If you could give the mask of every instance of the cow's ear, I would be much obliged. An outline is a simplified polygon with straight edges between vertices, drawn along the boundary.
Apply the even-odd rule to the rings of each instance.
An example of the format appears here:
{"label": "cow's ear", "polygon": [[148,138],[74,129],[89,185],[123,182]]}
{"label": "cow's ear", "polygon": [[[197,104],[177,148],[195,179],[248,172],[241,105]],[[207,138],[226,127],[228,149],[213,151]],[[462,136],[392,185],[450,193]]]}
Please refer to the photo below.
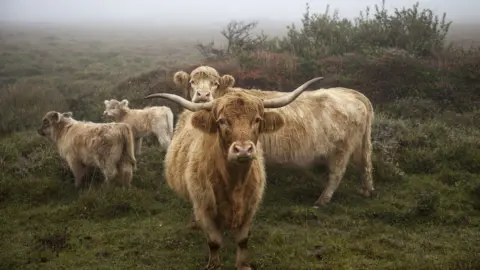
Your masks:
{"label": "cow's ear", "polygon": [[65,112],[63,113],[63,117],[70,118],[74,115],[73,114],[70,110],[69,112]]}
{"label": "cow's ear", "polygon": [[123,99],[120,103],[121,106],[126,108],[127,106],[128,108],[129,103],[130,102],[126,99]]}
{"label": "cow's ear", "polygon": [[104,104],[107,105],[109,104],[109,100],[104,100]]}
{"label": "cow's ear", "polygon": [[192,117],[191,122],[192,126],[202,131],[202,132],[209,133],[211,134],[216,132],[217,128],[216,122],[214,117],[212,113],[209,111],[203,111],[203,110],[195,113]]}
{"label": "cow's ear", "polygon": [[219,80],[219,87],[220,89],[233,87],[235,83],[235,81],[234,76],[226,74],[228,75],[223,75]]}
{"label": "cow's ear", "polygon": [[56,123],[60,122],[61,118],[62,118],[62,114],[58,112],[54,112],[56,113],[52,114],[51,118],[51,122]]}
{"label": "cow's ear", "polygon": [[178,88],[187,88],[190,76],[186,72],[182,71],[177,71],[174,75],[174,82]]}
{"label": "cow's ear", "polygon": [[260,133],[269,133],[274,132],[280,129],[284,126],[284,120],[283,116],[276,112],[270,111],[266,112],[264,112],[263,119],[263,121],[261,122],[259,130],[260,130]]}

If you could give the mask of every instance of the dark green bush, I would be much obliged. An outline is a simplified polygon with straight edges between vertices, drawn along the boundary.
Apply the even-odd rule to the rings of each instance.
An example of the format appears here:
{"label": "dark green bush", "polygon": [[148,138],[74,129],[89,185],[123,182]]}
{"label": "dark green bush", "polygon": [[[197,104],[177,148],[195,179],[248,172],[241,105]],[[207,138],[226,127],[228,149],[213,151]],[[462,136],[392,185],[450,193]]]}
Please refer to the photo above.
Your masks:
{"label": "dark green bush", "polygon": [[392,15],[385,8],[385,1],[382,1],[382,6],[375,5],[375,14],[370,14],[370,7],[366,9],[365,13],[361,12],[359,17],[352,20],[340,19],[336,10],[333,14],[329,14],[329,5],[323,14],[311,13],[308,3],[302,21],[302,28],[297,30],[295,25],[288,27],[289,33],[278,45],[278,51],[290,51],[303,58],[316,58],[355,51],[359,52],[364,51],[368,52],[380,48],[396,48],[405,50],[411,54],[419,56],[430,56],[442,51],[445,47],[444,41],[452,22],[446,22],[446,14],[444,13],[441,19],[434,15],[431,9],[420,9],[418,2],[410,8],[395,9]]}

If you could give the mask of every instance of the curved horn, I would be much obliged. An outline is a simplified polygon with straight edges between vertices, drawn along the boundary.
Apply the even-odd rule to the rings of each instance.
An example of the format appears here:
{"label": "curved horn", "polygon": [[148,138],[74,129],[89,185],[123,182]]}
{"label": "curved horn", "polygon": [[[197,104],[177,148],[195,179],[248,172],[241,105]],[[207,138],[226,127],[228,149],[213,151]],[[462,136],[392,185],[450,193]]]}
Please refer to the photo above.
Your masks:
{"label": "curved horn", "polygon": [[180,96],[172,94],[166,93],[158,93],[156,94],[152,94],[145,97],[143,98],[145,99],[158,98],[164,98],[172,101],[178,104],[184,108],[194,112],[196,111],[203,110],[201,109],[209,110],[211,109],[213,105],[213,101],[205,103],[194,103]]}
{"label": "curved horn", "polygon": [[268,99],[263,101],[264,107],[265,108],[279,108],[287,105],[292,102],[304,91],[313,83],[315,82],[323,79],[323,77],[317,77],[315,78],[310,80],[306,82],[293,91],[280,97]]}

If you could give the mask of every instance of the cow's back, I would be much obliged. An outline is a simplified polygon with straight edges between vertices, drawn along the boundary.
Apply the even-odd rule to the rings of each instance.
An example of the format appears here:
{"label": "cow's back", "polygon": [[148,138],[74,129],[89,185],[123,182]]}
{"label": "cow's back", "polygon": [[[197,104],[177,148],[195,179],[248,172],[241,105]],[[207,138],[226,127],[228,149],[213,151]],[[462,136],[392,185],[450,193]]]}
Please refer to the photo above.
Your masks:
{"label": "cow's back", "polygon": [[89,166],[101,166],[105,161],[107,159],[119,160],[123,151],[123,136],[119,127],[125,124],[119,123],[104,123],[104,124],[88,122],[78,122],[71,125],[59,142],[59,152],[63,157],[72,156]]}
{"label": "cow's back", "polygon": [[[283,128],[275,133],[260,135],[260,141],[264,149],[266,161],[270,163],[292,163],[302,166],[310,164],[322,157],[327,156],[338,147],[339,143],[352,144],[360,143],[360,134],[363,135],[365,129],[364,125],[369,110],[357,91],[344,88],[332,88],[328,89],[321,89],[302,93],[297,99],[287,106],[276,109],[266,109],[280,112],[286,121]],[[256,91],[251,91],[264,97],[272,97],[281,96],[281,92],[265,92],[260,94]]]}

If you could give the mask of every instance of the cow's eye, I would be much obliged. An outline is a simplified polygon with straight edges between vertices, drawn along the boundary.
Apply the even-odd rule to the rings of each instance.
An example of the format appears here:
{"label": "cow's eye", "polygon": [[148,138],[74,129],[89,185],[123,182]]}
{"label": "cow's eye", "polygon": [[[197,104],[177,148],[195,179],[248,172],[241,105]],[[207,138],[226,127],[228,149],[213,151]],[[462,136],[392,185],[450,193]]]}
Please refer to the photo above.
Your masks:
{"label": "cow's eye", "polygon": [[219,121],[217,121],[219,125],[227,125],[227,121],[225,119],[221,118],[219,119],[217,120]]}
{"label": "cow's eye", "polygon": [[257,117],[256,119],[255,117],[255,122],[256,124],[261,123],[259,122],[263,119],[261,117]]}

